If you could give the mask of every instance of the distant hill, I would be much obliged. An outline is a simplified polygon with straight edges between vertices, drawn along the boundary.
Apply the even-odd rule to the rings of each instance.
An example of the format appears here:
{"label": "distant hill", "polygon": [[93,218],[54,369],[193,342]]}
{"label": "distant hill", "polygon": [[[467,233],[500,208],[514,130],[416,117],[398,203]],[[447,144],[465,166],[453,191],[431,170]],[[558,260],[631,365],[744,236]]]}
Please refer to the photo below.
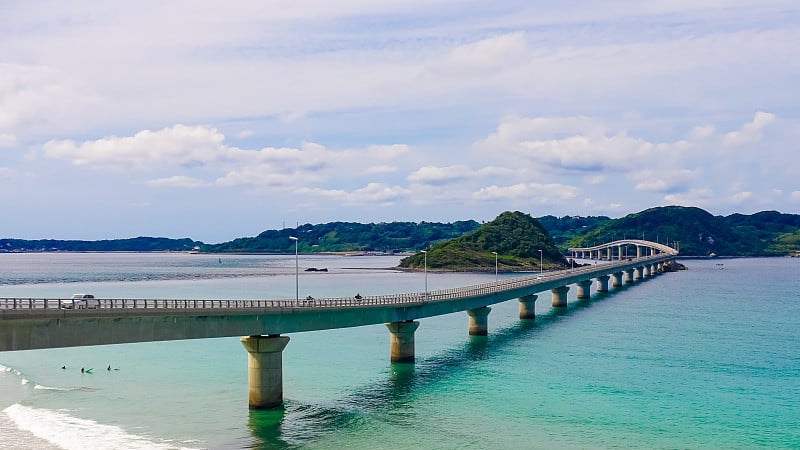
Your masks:
{"label": "distant hill", "polygon": [[84,252],[91,251],[95,252],[128,251],[136,252],[149,251],[191,251],[204,243],[186,238],[182,239],[173,239],[157,237],[137,237],[137,238],[89,241],[77,240],[53,240],[49,239],[41,240],[0,239],[0,252],[44,252],[61,251]]}
{"label": "distant hill", "polygon": [[[427,268],[432,269],[463,270],[486,270],[495,266],[495,255],[491,252],[497,252],[499,270],[537,270],[540,266],[540,249],[545,268],[566,267],[567,261],[547,232],[535,218],[520,212],[504,212],[495,219],[460,237],[436,244],[427,249]],[[399,267],[419,269],[425,265],[425,255],[419,253],[402,259]]]}
{"label": "distant hill", "polygon": [[[617,219],[598,218],[580,233],[576,233],[572,238],[567,232],[561,235],[564,239],[557,244],[562,248],[590,246],[625,238],[642,238],[678,246],[682,256],[707,256],[713,254],[720,256],[772,256],[787,255],[800,248],[800,215],[786,214],[773,211],[767,211],[749,215],[735,214],[728,216],[714,216],[702,209],[694,207],[669,206],[652,208]],[[574,222],[573,218],[568,218],[567,222]]]}
{"label": "distant hill", "polygon": [[478,227],[478,222],[470,220],[450,223],[414,222],[371,223],[366,224],[347,222],[334,222],[314,225],[306,224],[294,229],[270,230],[262,232],[258,236],[241,238],[218,244],[208,244],[201,247],[201,252],[252,252],[275,253],[294,252],[295,244],[288,237],[294,236],[299,238],[298,247],[300,252],[393,252],[412,251],[428,247],[437,242],[457,237]]}

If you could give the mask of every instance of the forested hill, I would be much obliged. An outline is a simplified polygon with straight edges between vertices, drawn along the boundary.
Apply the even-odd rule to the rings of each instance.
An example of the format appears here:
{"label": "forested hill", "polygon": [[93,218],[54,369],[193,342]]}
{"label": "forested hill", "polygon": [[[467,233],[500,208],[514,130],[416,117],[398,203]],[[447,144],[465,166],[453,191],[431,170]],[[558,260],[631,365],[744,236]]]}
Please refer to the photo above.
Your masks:
{"label": "forested hill", "polygon": [[545,269],[562,268],[567,266],[567,261],[547,232],[535,218],[520,212],[504,212],[495,219],[460,237],[438,243],[427,249],[427,256],[420,253],[405,258],[400,262],[399,267],[421,269],[425,264],[430,269],[463,270],[486,270],[495,267],[495,251],[497,255],[498,270],[508,271],[521,270],[538,270],[542,262]]}
{"label": "forested hill", "polygon": [[446,223],[423,222],[419,223],[409,222],[374,223],[366,224],[347,222],[334,222],[314,225],[306,224],[294,229],[271,230],[265,231],[255,237],[240,238],[226,243],[203,245],[200,250],[204,252],[253,252],[276,253],[294,252],[295,244],[289,237],[293,236],[298,237],[298,248],[300,252],[347,252],[351,251],[370,252],[387,252],[416,250],[426,248],[436,242],[460,236],[480,226],[475,220]]}
{"label": "forested hill", "polygon": [[800,249],[800,215],[779,213],[775,211],[765,211],[750,215],[735,214],[728,216],[715,216],[702,209],[694,207],[669,206],[653,208],[617,219],[599,218],[582,218],[581,232],[559,222],[573,223],[576,219],[568,217],[544,222],[557,230],[568,230],[557,234],[556,241],[561,248],[590,246],[625,238],[645,239],[677,246],[682,256],[708,256],[712,254],[720,256],[771,256],[788,255]]}
{"label": "forested hill", "polygon": [[190,251],[199,247],[203,243],[186,238],[182,239],[173,239],[157,237],[137,237],[137,238],[91,241],[79,240],[54,240],[50,239],[38,240],[6,239],[0,239],[0,252],[50,252],[54,251],[93,252],[129,251],[133,252],[154,251]]}

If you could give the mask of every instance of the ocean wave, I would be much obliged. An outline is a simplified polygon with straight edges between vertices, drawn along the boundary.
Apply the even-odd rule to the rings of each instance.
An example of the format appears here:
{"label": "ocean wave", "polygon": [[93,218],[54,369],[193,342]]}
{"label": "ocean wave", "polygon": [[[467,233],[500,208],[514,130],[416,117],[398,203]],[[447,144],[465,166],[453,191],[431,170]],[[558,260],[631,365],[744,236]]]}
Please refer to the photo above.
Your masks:
{"label": "ocean wave", "polygon": [[101,424],[91,420],[77,418],[61,411],[35,408],[18,404],[14,404],[2,410],[13,422],[18,429],[32,433],[36,436],[64,449],[84,450],[88,448],[115,448],[138,449],[186,449],[165,441],[127,433],[124,429],[116,426]]}
{"label": "ocean wave", "polygon": [[44,386],[39,384],[35,384],[34,389],[45,390],[63,391],[67,391],[76,390],[73,388],[62,388],[56,387]]}
{"label": "ocean wave", "polygon": [[25,385],[29,383],[29,380],[25,378],[22,378],[21,383],[23,385]]}

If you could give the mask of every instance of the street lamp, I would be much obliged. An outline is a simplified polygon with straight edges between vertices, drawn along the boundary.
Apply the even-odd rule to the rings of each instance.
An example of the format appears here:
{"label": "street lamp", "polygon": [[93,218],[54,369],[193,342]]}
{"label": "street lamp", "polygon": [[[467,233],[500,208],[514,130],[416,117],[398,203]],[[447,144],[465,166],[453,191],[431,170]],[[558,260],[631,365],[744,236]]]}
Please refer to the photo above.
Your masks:
{"label": "street lamp", "polygon": [[540,273],[544,272],[543,271],[543,250],[539,249],[538,251],[540,254]]}
{"label": "street lamp", "polygon": [[495,256],[495,281],[497,284],[498,278],[498,253],[494,251],[492,252]]}
{"label": "street lamp", "polygon": [[425,299],[427,299],[428,295],[428,289],[427,268],[427,251],[425,250],[421,250],[421,251],[424,255],[424,264],[425,284]]}
{"label": "street lamp", "polygon": [[299,269],[298,254],[298,250],[299,238],[292,236],[290,236],[289,239],[295,241],[296,271],[296,297],[295,306],[299,305]]}

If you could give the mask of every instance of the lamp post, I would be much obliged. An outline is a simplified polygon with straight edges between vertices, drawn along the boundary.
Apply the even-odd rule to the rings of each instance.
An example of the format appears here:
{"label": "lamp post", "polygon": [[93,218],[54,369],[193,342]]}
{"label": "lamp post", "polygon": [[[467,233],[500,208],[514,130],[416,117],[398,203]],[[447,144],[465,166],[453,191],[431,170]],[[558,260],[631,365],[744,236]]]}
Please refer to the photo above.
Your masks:
{"label": "lamp post", "polygon": [[492,252],[495,256],[495,283],[499,282],[498,281],[498,253],[494,251]]}
{"label": "lamp post", "polygon": [[424,255],[424,264],[425,284],[425,299],[427,299],[428,295],[428,290],[427,269],[427,251],[425,250],[421,250],[421,251]]}
{"label": "lamp post", "polygon": [[543,250],[539,249],[538,251],[540,254],[540,273],[543,273]]}
{"label": "lamp post", "polygon": [[298,248],[299,238],[292,236],[290,236],[289,239],[295,241],[295,245],[296,267],[296,293],[295,306],[299,305],[299,269],[298,252]]}

